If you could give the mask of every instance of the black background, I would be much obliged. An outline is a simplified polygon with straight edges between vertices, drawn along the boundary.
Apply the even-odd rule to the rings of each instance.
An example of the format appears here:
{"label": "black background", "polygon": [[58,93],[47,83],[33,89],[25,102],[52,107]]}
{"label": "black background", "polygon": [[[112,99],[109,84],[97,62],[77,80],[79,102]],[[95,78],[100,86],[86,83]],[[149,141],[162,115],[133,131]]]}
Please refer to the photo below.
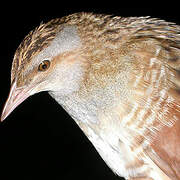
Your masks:
{"label": "black background", "polygon": [[[100,157],[94,148],[82,132],[75,123],[63,109],[46,93],[40,93],[29,98],[16,109],[4,122],[0,124],[0,179],[15,179],[32,180],[36,179],[63,180],[78,179],[91,180],[95,179],[112,180],[122,179],[113,174]],[[37,2],[33,4],[29,8],[29,1],[25,2],[24,6],[20,4],[11,9],[6,5],[1,7],[1,30],[0,69],[0,109],[2,110],[3,106],[8,94],[10,86],[10,72],[13,56],[16,49],[23,38],[29,31],[38,26],[40,22],[49,20],[53,18],[60,17],[76,12],[83,11],[92,11],[96,13],[100,13],[113,14],[121,16],[149,16],[156,17],[180,24],[180,18],[174,9],[170,11],[171,8],[122,8],[79,8],[68,8],[58,5],[58,9],[53,2],[46,2],[52,5],[45,9],[41,5],[37,7]]]}

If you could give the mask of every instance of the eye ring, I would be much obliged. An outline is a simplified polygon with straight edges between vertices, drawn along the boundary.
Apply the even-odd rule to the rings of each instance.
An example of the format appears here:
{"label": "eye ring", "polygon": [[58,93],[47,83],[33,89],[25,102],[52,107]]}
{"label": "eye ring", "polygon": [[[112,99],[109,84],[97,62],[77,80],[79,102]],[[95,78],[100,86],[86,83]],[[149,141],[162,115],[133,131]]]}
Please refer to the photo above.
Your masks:
{"label": "eye ring", "polygon": [[50,66],[50,61],[49,60],[45,60],[40,63],[42,64],[39,64],[38,71],[46,71]]}

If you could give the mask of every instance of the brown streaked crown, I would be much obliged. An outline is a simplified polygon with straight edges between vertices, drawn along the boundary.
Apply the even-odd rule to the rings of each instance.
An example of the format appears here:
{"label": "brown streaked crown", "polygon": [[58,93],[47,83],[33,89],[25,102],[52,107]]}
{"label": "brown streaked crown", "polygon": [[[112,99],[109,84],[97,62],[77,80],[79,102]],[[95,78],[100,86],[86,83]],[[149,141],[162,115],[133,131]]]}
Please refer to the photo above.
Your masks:
{"label": "brown streaked crown", "polygon": [[166,44],[165,41],[170,40],[174,45],[174,41],[179,41],[180,37],[179,35],[180,29],[179,27],[172,23],[165,22],[165,21],[153,18],[145,17],[130,17],[126,18],[108,15],[88,13],[82,13],[77,13],[67,16],[60,18],[54,19],[46,23],[41,24],[36,29],[32,31],[26,36],[17,49],[14,57],[11,74],[11,82],[14,80],[15,76],[21,76],[24,68],[27,64],[31,62],[31,59],[45,48],[47,47],[56,36],[57,32],[61,31],[64,25],[68,24],[72,25],[76,24],[79,28],[79,32],[84,42],[88,43],[88,48],[92,50],[89,50],[92,52],[96,45],[98,41],[102,44],[106,44],[107,46],[117,44],[115,45],[119,46],[123,44],[130,39],[133,41],[137,41],[142,40],[145,38],[156,38],[159,40],[163,40],[164,44]]}
{"label": "brown streaked crown", "polygon": [[33,30],[26,36],[17,49],[15,53],[15,54],[12,66],[11,75],[11,82],[13,81],[15,77],[19,67],[21,68],[19,69],[23,69],[25,65],[31,61],[32,57],[39,53],[41,51],[48,46],[48,45],[55,37],[58,30],[59,32],[59,28],[58,28],[61,23],[60,19],[54,19],[45,24],[39,24],[41,25],[34,30]]}
{"label": "brown streaked crown", "polygon": [[30,63],[32,58],[48,46],[55,37],[58,32],[62,29],[64,24],[66,24],[69,20],[70,24],[76,24],[77,22],[81,22],[82,19],[85,19],[92,15],[92,13],[85,13],[81,12],[83,13],[77,13],[67,16],[60,18],[53,19],[50,21],[46,23],[41,23],[40,26],[31,31],[30,32],[24,39],[20,44],[15,53],[11,71],[11,84],[16,76],[20,76],[23,74],[21,74],[26,64]]}

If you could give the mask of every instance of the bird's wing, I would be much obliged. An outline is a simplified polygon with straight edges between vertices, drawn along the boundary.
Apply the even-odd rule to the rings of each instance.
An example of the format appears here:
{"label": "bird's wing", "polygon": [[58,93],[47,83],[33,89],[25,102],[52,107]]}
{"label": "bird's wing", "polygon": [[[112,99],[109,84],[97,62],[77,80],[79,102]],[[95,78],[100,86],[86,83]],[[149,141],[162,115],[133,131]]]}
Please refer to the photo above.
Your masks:
{"label": "bird's wing", "polygon": [[[164,61],[161,67],[165,67],[168,69],[164,75],[167,81],[167,85],[165,82],[164,86],[168,85],[167,92],[167,97],[170,101],[164,102],[167,105],[163,105],[160,113],[165,114],[162,121],[163,126],[157,132],[156,137],[153,141],[151,146],[153,149],[154,153],[152,152],[149,154],[153,161],[168,175],[173,179],[180,179],[180,42],[176,42],[172,43],[167,41],[165,49],[160,51],[167,51],[162,53],[169,53],[168,57],[160,57],[158,58]],[[164,99],[163,94],[160,94],[160,98]],[[165,122],[163,125],[163,120]]]}
{"label": "bird's wing", "polygon": [[[150,146],[146,150],[147,154],[160,169],[173,180],[177,180],[180,179],[180,27],[173,24],[168,24],[167,22],[161,21],[153,22],[154,20],[151,21],[145,26],[134,33],[133,42],[136,41],[142,42],[144,41],[147,46],[142,52],[144,53],[138,52],[138,56],[143,56],[143,59],[146,64],[147,70],[148,76],[144,75],[140,83],[142,87],[146,87],[146,91],[150,86],[149,91],[151,94],[151,98],[153,106],[151,106],[151,112],[157,114],[151,118],[146,118],[148,125],[155,136],[151,140]],[[150,120],[154,121],[150,126]],[[152,42],[152,49],[151,47],[151,40]]]}

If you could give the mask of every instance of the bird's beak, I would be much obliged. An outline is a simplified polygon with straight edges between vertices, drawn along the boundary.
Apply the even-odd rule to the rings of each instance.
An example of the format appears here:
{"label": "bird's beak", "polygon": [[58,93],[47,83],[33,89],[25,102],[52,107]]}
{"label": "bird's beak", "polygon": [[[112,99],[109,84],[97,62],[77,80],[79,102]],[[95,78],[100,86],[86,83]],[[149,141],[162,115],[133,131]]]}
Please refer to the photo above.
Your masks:
{"label": "bird's beak", "polygon": [[31,95],[30,92],[30,88],[24,87],[26,88],[17,88],[16,86],[16,82],[14,82],[11,87],[9,95],[3,109],[1,117],[1,121],[5,120],[6,117],[20,104]]}

